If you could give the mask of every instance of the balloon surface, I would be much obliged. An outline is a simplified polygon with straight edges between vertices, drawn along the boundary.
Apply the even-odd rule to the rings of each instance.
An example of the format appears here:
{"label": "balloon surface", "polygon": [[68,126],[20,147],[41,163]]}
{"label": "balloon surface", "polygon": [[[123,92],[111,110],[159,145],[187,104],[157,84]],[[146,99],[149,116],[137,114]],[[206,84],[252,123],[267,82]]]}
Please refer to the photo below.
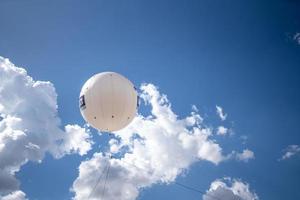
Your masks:
{"label": "balloon surface", "polygon": [[128,79],[121,75],[117,73],[113,72],[102,72],[104,73],[99,73],[91,77],[83,86],[80,93],[79,104],[81,113],[84,119],[93,127],[101,131],[105,131],[110,132],[119,130],[125,127],[133,120],[135,116],[137,111],[138,101],[138,96],[134,86]]}

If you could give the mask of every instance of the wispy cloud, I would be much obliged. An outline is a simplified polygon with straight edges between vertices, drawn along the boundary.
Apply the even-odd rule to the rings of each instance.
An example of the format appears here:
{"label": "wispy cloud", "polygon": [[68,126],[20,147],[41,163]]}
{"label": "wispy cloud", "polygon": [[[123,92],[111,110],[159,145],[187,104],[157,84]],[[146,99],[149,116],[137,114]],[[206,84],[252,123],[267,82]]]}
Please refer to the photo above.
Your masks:
{"label": "wispy cloud", "polygon": [[298,154],[300,154],[300,149],[299,145],[289,145],[288,147],[283,150],[283,156],[282,154],[281,158],[278,159],[279,161],[288,159]]}
{"label": "wispy cloud", "polygon": [[226,120],[227,116],[227,115],[228,114],[224,113],[223,108],[217,105],[216,106],[216,111],[218,115],[222,121]]}
{"label": "wispy cloud", "polygon": [[295,34],[293,37],[293,40],[296,41],[297,44],[300,45],[300,32],[296,33]]}
{"label": "wispy cloud", "polygon": [[251,159],[254,159],[255,158],[254,153],[254,152],[248,149],[244,149],[242,153],[237,153],[235,154],[237,159],[243,161],[247,162]]}
{"label": "wispy cloud", "polygon": [[217,129],[217,135],[224,135],[222,136],[227,135],[228,131],[228,128],[227,128],[223,126],[219,126]]}
{"label": "wispy cloud", "polygon": [[240,180],[227,177],[222,179],[218,179],[212,182],[208,191],[203,196],[203,200],[214,200],[218,199],[223,200],[259,200],[259,199],[258,195],[254,192],[250,190],[250,188],[249,184]]}

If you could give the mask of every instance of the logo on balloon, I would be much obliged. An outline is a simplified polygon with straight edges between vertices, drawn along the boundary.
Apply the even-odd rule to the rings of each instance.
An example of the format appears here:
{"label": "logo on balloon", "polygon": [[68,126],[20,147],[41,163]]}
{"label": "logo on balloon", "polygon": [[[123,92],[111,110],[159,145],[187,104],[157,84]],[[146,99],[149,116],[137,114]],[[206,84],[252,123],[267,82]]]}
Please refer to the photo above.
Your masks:
{"label": "logo on balloon", "polygon": [[80,110],[81,108],[82,110],[86,108],[85,99],[83,94],[79,99]]}

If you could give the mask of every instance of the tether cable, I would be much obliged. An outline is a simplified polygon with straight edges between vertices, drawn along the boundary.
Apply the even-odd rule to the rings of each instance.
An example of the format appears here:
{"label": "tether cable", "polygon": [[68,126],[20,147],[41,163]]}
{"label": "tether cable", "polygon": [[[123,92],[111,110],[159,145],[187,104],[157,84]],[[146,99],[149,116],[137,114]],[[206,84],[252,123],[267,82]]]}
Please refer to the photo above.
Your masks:
{"label": "tether cable", "polygon": [[221,200],[221,199],[215,196],[213,196],[209,194],[207,194],[207,193],[195,188],[188,186],[178,182],[175,182],[173,183],[179,186],[188,190],[189,190],[199,193],[203,195],[206,195],[212,198],[219,200]]}
{"label": "tether cable", "polygon": [[[199,193],[203,195],[206,195],[214,199],[219,200],[223,200],[221,199],[220,198],[215,196],[202,191],[196,188],[183,184],[179,182],[175,181],[174,184],[176,184],[176,185],[188,190],[193,191]],[[149,172],[145,170],[140,168],[133,164],[127,162],[121,159],[118,160],[124,163],[128,164],[135,167],[136,168],[140,170],[142,170],[146,172]]]}
{"label": "tether cable", "polygon": [[109,165],[110,166],[109,160],[107,164],[105,167],[104,167],[97,180],[96,183],[90,193],[88,197],[88,200],[89,200],[95,190],[100,182],[103,175],[106,169],[106,167],[107,169]]}
{"label": "tether cable", "polygon": [[[107,181],[109,175],[111,164],[110,165],[110,160],[112,157],[111,153],[109,156],[109,160],[108,160],[107,164],[101,173],[101,174],[99,177],[88,198],[89,199],[99,183],[106,169],[106,175],[105,177],[103,189],[102,188],[101,200],[103,200],[104,195],[105,193]],[[220,198],[202,191],[198,189],[184,184],[176,181],[175,180],[174,184],[183,188],[187,190],[188,190],[199,193],[203,195],[205,195],[217,200],[221,200]],[[133,166],[139,170],[142,171],[148,172],[148,170],[142,169],[134,164],[124,161],[124,159],[116,159],[119,161],[127,164]],[[109,137],[111,137],[111,134],[109,134]]]}
{"label": "tether cable", "polygon": [[111,167],[110,163],[110,161],[107,168],[107,170],[105,180],[103,188],[102,193],[101,199],[103,199],[105,193],[106,185],[110,170],[110,165]]}

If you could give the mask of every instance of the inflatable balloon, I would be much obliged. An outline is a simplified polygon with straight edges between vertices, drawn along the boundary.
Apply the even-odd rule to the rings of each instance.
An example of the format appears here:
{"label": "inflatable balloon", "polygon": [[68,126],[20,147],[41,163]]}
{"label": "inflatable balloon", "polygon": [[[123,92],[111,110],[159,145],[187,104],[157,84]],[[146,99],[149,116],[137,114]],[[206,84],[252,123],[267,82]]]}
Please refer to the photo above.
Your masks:
{"label": "inflatable balloon", "polygon": [[110,132],[119,130],[127,126],[134,118],[136,114],[138,105],[138,96],[134,86],[128,79],[121,75],[117,73],[113,72],[105,72],[94,75],[90,78],[83,86],[80,93],[79,102],[80,110],[83,117],[91,126],[101,131],[105,131]]}

